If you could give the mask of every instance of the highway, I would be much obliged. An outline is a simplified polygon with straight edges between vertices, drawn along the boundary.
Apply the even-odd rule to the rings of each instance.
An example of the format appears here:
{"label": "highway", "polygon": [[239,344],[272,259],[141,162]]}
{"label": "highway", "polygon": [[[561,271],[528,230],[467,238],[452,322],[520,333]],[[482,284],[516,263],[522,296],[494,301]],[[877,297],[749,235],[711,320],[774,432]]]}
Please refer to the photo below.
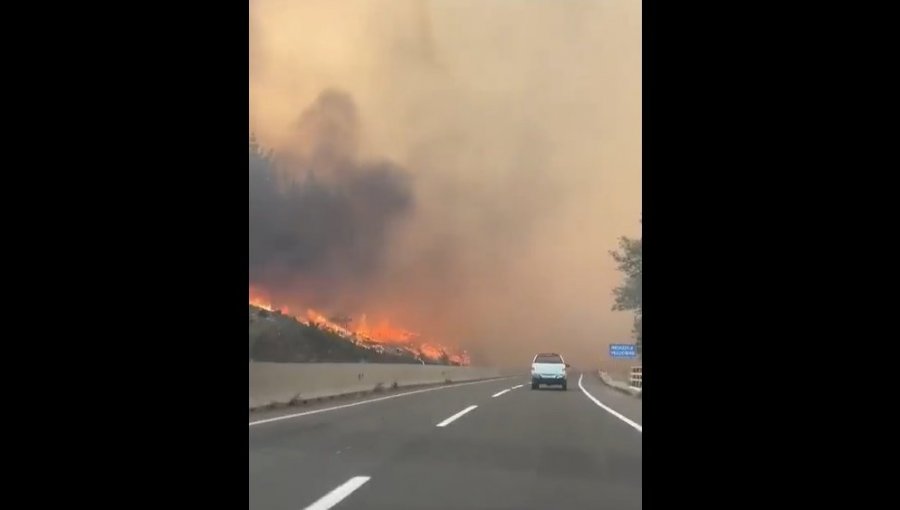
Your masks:
{"label": "highway", "polygon": [[249,430],[250,510],[382,509],[387,510],[491,510],[640,509],[642,505],[642,401],[608,388],[593,374],[571,374],[567,392],[554,388],[531,390],[528,375],[415,390],[399,390],[385,394],[251,414]]}

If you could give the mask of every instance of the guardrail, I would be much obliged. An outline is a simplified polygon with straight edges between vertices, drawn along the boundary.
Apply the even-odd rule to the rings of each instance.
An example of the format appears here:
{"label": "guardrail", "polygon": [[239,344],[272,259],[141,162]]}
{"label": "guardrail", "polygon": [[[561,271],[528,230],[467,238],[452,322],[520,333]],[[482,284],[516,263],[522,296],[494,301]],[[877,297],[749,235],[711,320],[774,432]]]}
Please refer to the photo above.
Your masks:
{"label": "guardrail", "polygon": [[630,384],[633,388],[637,388],[642,389],[642,366],[636,366],[631,368]]}
{"label": "guardrail", "polygon": [[349,394],[361,393],[401,387],[487,379],[504,375],[496,368],[399,364],[349,363],[282,363],[250,362],[249,367],[249,406],[251,410],[278,404],[288,404]]}

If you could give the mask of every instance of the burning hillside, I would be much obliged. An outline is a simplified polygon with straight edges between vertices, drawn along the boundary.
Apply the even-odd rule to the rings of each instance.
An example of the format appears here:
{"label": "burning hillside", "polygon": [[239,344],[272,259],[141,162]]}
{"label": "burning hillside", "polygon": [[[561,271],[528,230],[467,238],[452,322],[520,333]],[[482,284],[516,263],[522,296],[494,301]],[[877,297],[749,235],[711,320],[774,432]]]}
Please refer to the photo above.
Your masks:
{"label": "burning hillside", "polygon": [[390,352],[408,356],[429,363],[449,364],[465,366],[470,364],[470,358],[465,351],[453,349],[434,341],[423,341],[420,334],[396,327],[386,320],[378,322],[373,326],[365,315],[360,316],[358,320],[346,317],[329,317],[318,311],[308,308],[303,312],[292,312],[289,307],[276,305],[261,292],[250,288],[249,304],[270,312],[277,312],[295,319],[301,324],[329,332],[351,342],[361,348],[373,350],[380,353]]}
{"label": "burning hillside", "polygon": [[[393,163],[381,160],[367,161],[359,158],[359,122],[355,104],[347,93],[327,89],[297,120],[292,141],[272,152],[264,151],[252,139],[250,146],[250,304],[265,310],[278,311],[295,319],[301,324],[334,334],[364,349],[399,352],[424,362],[469,365],[468,355],[381,318],[372,318],[358,312],[370,309],[369,303],[384,303],[372,284],[383,271],[385,254],[394,225],[408,216],[414,207],[410,173]],[[353,317],[337,316],[328,312],[346,309],[355,313]],[[304,304],[292,310],[282,304]],[[360,288],[368,289],[370,295],[361,295]],[[271,296],[280,297],[276,306]]]}

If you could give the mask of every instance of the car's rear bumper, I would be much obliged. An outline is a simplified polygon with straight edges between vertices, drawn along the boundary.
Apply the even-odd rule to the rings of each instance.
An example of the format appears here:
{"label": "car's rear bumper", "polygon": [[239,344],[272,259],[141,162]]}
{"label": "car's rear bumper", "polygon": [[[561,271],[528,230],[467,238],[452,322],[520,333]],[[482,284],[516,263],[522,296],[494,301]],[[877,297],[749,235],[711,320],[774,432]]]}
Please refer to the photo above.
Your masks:
{"label": "car's rear bumper", "polygon": [[544,376],[532,376],[532,384],[555,385],[562,385],[566,384],[567,380],[565,376],[554,377],[552,376],[548,377]]}

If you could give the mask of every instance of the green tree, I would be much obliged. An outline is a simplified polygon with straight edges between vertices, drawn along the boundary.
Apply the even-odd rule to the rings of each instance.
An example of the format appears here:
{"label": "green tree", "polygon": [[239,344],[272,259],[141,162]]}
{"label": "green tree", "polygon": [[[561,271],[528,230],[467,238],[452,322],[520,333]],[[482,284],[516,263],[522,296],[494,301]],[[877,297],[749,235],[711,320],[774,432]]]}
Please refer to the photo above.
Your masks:
{"label": "green tree", "polygon": [[617,267],[625,276],[625,280],[622,285],[614,289],[615,302],[612,309],[616,311],[633,311],[635,315],[633,331],[636,341],[636,346],[639,356],[642,351],[642,238],[632,239],[622,236],[619,240],[619,250],[609,252],[617,263]]}

